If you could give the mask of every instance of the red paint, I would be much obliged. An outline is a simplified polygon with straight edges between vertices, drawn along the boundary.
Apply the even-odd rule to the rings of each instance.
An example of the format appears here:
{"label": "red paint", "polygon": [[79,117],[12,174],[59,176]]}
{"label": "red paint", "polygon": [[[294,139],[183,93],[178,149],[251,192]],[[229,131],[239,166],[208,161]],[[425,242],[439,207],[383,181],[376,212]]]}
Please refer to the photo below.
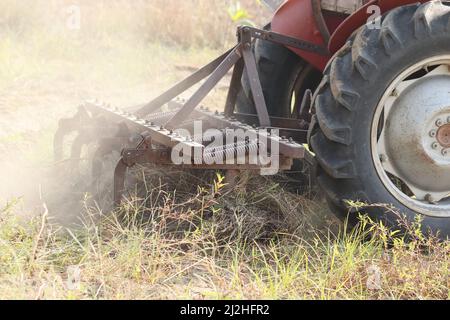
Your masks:
{"label": "red paint", "polygon": [[420,2],[423,3],[430,1],[428,0],[372,0],[365,5],[360,9],[345,20],[335,31],[332,36],[330,40],[329,47],[330,52],[334,53],[340,49],[355,30],[366,23],[368,19],[373,13],[368,11],[368,7],[372,5],[376,5],[380,7],[382,15],[383,14],[397,7]]}
{"label": "red paint", "polygon": [[[311,0],[288,0],[276,12],[272,21],[272,30],[279,33],[307,41],[311,42],[318,45],[326,45],[316,25],[311,4]],[[400,6],[419,2],[424,3],[430,0],[371,0],[352,15],[348,17],[339,14],[331,13],[324,11],[324,17],[327,24],[332,35],[328,46],[331,54],[333,54],[341,48],[354,31],[367,22],[368,18],[373,14],[367,10],[370,5],[378,5],[383,13]],[[293,48],[289,48],[312,65],[320,70],[324,69],[331,56],[326,57],[313,53]]]}
{"label": "red paint", "polygon": [[[311,42],[318,45],[326,45],[316,25],[312,9],[311,0],[289,0],[282,5],[275,14],[271,24],[273,31],[289,36]],[[318,55],[314,53],[308,52],[299,49],[289,48],[318,69],[323,70],[330,58]],[[325,17],[325,18],[330,30],[335,30],[345,19],[340,15],[330,14]]]}

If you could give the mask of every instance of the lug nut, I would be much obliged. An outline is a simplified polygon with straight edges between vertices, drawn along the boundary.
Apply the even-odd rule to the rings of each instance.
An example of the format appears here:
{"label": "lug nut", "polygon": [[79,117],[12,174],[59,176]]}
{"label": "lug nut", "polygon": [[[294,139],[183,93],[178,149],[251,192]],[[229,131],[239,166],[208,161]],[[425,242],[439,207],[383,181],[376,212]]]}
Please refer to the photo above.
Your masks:
{"label": "lug nut", "polygon": [[442,151],[442,155],[445,156],[449,155],[448,154],[448,153],[447,149],[443,149]]}
{"label": "lug nut", "polygon": [[433,150],[434,149],[437,149],[438,147],[439,146],[437,142],[434,142],[432,145]]}
{"label": "lug nut", "polygon": [[441,127],[443,125],[443,121],[440,119],[438,119],[435,124],[437,125],[435,126]]}
{"label": "lug nut", "polygon": [[436,137],[437,131],[435,130],[431,130],[429,134],[431,138],[432,136],[432,138]]}

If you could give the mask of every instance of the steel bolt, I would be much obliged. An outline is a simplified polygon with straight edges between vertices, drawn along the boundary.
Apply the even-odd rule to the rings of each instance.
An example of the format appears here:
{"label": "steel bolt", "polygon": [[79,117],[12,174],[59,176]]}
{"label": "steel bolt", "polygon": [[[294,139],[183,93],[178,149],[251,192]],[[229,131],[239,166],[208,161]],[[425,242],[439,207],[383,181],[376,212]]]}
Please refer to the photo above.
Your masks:
{"label": "steel bolt", "polygon": [[437,131],[435,130],[431,130],[429,134],[431,138],[432,136],[432,138],[436,137]]}
{"label": "steel bolt", "polygon": [[437,142],[434,142],[432,145],[433,150],[434,149],[437,149],[438,147],[439,146]]}
{"label": "steel bolt", "polygon": [[441,127],[443,125],[443,121],[440,119],[438,119],[435,124],[437,125],[435,126]]}

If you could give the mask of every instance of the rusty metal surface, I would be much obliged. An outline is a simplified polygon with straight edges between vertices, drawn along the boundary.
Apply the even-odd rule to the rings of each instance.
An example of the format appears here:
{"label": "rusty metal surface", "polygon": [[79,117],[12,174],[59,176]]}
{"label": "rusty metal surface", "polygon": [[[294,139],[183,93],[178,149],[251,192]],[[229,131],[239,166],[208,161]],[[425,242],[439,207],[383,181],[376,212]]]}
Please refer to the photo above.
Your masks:
{"label": "rusty metal surface", "polygon": [[227,97],[224,111],[226,116],[230,116],[234,113],[238,95],[241,89],[241,81],[245,65],[243,59],[240,59],[236,64],[234,68],[232,77]]}
{"label": "rusty metal surface", "polygon": [[251,90],[255,107],[259,120],[260,126],[267,127],[271,125],[268,111],[264,97],[262,86],[260,82],[256,63],[254,55],[252,51],[251,40],[251,36],[248,29],[244,28],[243,32],[244,42],[243,52],[242,52],[245,64]]}
{"label": "rusty metal surface", "polygon": [[450,148],[450,124],[447,124],[440,127],[437,132],[437,140],[438,142],[442,147],[446,149]]}
{"label": "rusty metal surface", "polygon": [[[147,165],[152,164],[194,169],[249,170],[271,169],[270,164],[263,164],[261,158],[250,162],[250,156],[254,160],[254,154],[273,154],[279,161],[276,169],[287,170],[291,168],[294,159],[304,159],[306,151],[304,145],[308,131],[300,119],[275,118],[269,116],[251,45],[255,38],[278,43],[286,43],[307,48],[310,44],[271,32],[242,26],[238,31],[238,44],[233,48],[153,100],[147,104],[128,108],[124,110],[96,101],[89,101],[83,104],[73,118],[61,120],[54,142],[56,160],[63,158],[63,148],[66,136],[76,131],[79,133],[72,147],[71,158],[80,158],[83,146],[94,142],[100,144],[94,156],[92,171],[93,178],[100,177],[103,167],[102,161],[106,155],[122,149],[121,158],[115,169],[114,188],[114,196],[116,203],[121,202],[127,169],[137,165]],[[212,111],[198,106],[206,96],[234,66],[224,112]],[[241,78],[245,69],[248,75],[257,113],[253,115],[234,113],[238,93],[241,89]],[[204,141],[204,135],[197,137],[178,132],[177,129],[186,129],[190,133],[198,119],[210,129],[218,129],[223,139],[224,144],[215,148],[211,142]],[[191,161],[174,164],[171,155],[174,148],[179,148]],[[236,141],[228,144],[230,128],[247,134],[245,141]],[[206,79],[187,101],[176,98],[186,90]],[[221,163],[212,161],[217,159],[226,160]],[[241,161],[231,163],[228,159]],[[318,49],[311,46],[311,50]]]}
{"label": "rusty metal surface", "polygon": [[244,30],[248,30],[251,34],[252,37],[263,40],[268,41],[293,48],[305,51],[316,54],[322,56],[328,56],[329,54],[327,47],[323,45],[319,45],[309,41],[303,40],[299,38],[289,36],[272,31],[262,30],[257,28],[249,27],[243,27]]}
{"label": "rusty metal surface", "polygon": [[[108,121],[118,123],[124,123],[134,132],[146,133],[152,137],[153,141],[160,144],[171,148],[180,144],[184,147],[203,148],[203,145],[191,141],[187,141],[185,137],[180,136],[165,127],[154,124],[149,120],[141,119],[135,116],[119,111],[113,109],[103,105],[99,105],[89,102],[85,106],[88,110],[93,111],[98,114],[102,114]],[[261,136],[268,139],[268,143],[279,143],[280,149],[280,154],[297,159],[301,159],[304,155],[304,146],[300,143],[286,139],[276,135],[268,136],[265,131],[260,131],[259,128],[251,126],[245,123],[241,122],[235,118],[228,118],[222,113],[204,110],[195,110],[192,115],[193,119],[202,118],[209,122],[215,127],[220,128],[241,129],[257,136]],[[298,120],[278,118],[274,118],[281,123],[290,124],[295,124]],[[173,101],[171,103],[172,107],[180,106],[180,103]]]}
{"label": "rusty metal surface", "polygon": [[227,73],[239,60],[241,57],[241,49],[240,44],[231,51],[231,52],[220,64],[205,82],[201,86],[196,92],[186,103],[182,108],[166,125],[169,129],[176,129],[182,120],[186,119],[199,104]]}

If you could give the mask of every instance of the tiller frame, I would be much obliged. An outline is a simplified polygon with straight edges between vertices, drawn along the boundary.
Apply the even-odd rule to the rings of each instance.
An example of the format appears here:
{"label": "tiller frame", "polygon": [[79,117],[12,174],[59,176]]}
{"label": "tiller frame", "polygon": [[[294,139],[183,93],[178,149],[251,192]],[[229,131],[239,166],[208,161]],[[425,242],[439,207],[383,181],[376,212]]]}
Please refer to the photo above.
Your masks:
{"label": "tiller frame", "polygon": [[[253,40],[258,39],[326,56],[330,54],[326,48],[312,43],[269,31],[246,26],[241,26],[237,32],[238,44],[216,59],[183,80],[147,104],[124,109],[114,108],[109,105],[95,101],[89,101],[80,106],[75,117],[61,120],[54,141],[54,156],[56,161],[62,161],[64,138],[75,131],[79,132],[71,148],[71,160],[80,159],[83,146],[95,141],[99,142],[99,147],[94,156],[92,170],[94,180],[101,175],[103,157],[115,150],[122,150],[121,157],[116,166],[114,174],[114,204],[119,205],[122,201],[127,170],[137,165],[146,165],[175,166],[171,159],[171,151],[175,146],[191,150],[192,160],[199,150],[204,157],[231,154],[235,157],[244,153],[247,158],[251,150],[260,148],[260,139],[267,141],[267,148],[274,142],[279,146],[279,170],[291,170],[294,159],[306,159],[313,163],[313,157],[304,146],[307,141],[309,123],[300,116],[309,113],[311,91],[306,94],[299,113],[300,118],[277,118],[269,115],[257,69],[255,56],[252,47]],[[256,139],[224,146],[221,150],[209,149],[196,137],[179,135],[175,130],[192,126],[197,119],[204,120],[210,127],[222,130],[225,138],[229,129],[241,129],[251,134]],[[223,113],[211,110],[202,106],[198,107],[203,100],[233,67],[233,72]],[[176,166],[188,169],[202,169],[225,170],[233,172],[244,170],[260,170],[266,168],[268,164],[226,164],[209,164],[193,161]],[[253,98],[256,114],[245,114],[236,112],[235,108],[239,91],[242,87],[241,80],[244,71],[247,73]],[[183,100],[178,97],[203,80],[205,80],[188,100]],[[116,133],[112,138],[109,134],[112,130]],[[166,105],[169,111],[160,111]],[[138,145],[130,149],[129,144]]]}

